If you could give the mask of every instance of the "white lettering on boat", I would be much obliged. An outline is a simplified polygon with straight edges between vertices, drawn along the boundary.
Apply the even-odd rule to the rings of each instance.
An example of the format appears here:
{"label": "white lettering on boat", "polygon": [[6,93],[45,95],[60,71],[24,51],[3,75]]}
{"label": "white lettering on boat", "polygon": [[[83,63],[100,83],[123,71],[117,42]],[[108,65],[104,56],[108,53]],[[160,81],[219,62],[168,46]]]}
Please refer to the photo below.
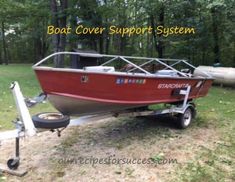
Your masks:
{"label": "white lettering on boat", "polygon": [[189,86],[189,84],[183,84],[185,83],[181,84],[175,83],[177,84],[158,84],[158,89],[168,89],[181,88],[185,88]]}

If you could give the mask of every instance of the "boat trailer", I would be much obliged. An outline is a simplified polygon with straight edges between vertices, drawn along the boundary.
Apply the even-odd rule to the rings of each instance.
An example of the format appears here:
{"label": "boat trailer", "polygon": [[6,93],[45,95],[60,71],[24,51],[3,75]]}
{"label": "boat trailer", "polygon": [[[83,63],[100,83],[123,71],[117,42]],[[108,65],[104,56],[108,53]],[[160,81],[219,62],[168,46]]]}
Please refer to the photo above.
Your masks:
{"label": "boat trailer", "polygon": [[[67,127],[68,123],[70,120],[69,116],[66,119],[66,124],[62,125],[60,124],[54,127],[51,125],[41,127],[40,122],[39,125],[33,121],[34,115],[32,118],[29,112],[29,108],[45,101],[46,99],[46,95],[42,94],[32,99],[25,99],[22,93],[18,82],[13,82],[10,87],[11,91],[13,95],[18,113],[18,117],[13,122],[16,129],[11,131],[8,131],[0,133],[0,147],[1,145],[1,140],[12,139],[10,138],[15,138],[15,156],[7,161],[7,167],[0,164],[0,172],[4,172],[12,175],[23,176],[28,172],[24,170],[23,171],[18,169],[20,162],[20,139],[23,137],[28,136],[30,137],[36,135],[38,132],[45,131],[45,129],[52,131],[52,132],[57,131],[58,136],[60,136],[62,130]],[[141,116],[152,116],[166,114],[178,115],[179,127],[184,129],[188,127],[196,114],[195,104],[190,100],[188,100],[189,95],[191,87],[189,85],[187,88],[183,88],[179,90],[178,94],[184,96],[183,102],[178,103],[176,104],[172,104],[170,108],[166,108],[161,110],[140,110],[142,111],[134,110],[129,110],[112,113],[106,116],[120,117],[121,116],[130,116],[134,117]],[[46,113],[41,113],[41,115],[46,115]],[[52,120],[48,119],[48,124]],[[47,119],[42,120],[47,122]],[[36,117],[40,119],[39,115]],[[60,112],[58,115],[62,115]]]}

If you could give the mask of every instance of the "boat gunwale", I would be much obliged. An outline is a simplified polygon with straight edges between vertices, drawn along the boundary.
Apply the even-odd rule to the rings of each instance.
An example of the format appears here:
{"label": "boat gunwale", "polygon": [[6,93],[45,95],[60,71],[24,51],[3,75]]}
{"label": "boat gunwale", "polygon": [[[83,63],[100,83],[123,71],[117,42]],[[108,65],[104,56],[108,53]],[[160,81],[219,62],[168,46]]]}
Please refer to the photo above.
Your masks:
{"label": "boat gunwale", "polygon": [[34,70],[52,71],[55,72],[71,72],[75,73],[92,74],[96,74],[105,75],[125,77],[126,76],[135,77],[148,78],[165,79],[179,79],[186,80],[184,79],[191,80],[214,80],[213,78],[207,77],[183,77],[177,76],[179,77],[167,76],[161,76],[153,74],[149,75],[149,74],[142,73],[138,73],[120,72],[115,71],[113,72],[106,72],[88,71],[83,69],[65,68],[58,68],[43,66],[36,66],[38,67],[33,67]]}

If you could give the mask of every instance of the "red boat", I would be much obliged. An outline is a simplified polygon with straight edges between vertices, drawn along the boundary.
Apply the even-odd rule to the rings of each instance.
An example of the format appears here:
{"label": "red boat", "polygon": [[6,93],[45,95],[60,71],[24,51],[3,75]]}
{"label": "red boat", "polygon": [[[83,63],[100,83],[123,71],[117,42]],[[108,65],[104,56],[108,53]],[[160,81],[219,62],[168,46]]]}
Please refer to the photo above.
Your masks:
{"label": "red boat", "polygon": [[[201,72],[200,77],[193,74],[196,68],[184,60],[134,57],[125,56],[116,56],[74,52],[57,52],[45,58],[33,66],[42,89],[44,93],[32,99],[25,99],[17,82],[13,82],[10,87],[14,97],[19,115],[15,121],[16,130],[8,132],[8,135],[15,137],[16,141],[15,150],[16,148],[15,158],[12,158],[7,161],[7,166],[13,170],[17,169],[20,163],[19,146],[20,137],[26,135],[33,136],[41,129],[50,129],[50,131],[56,131],[59,137],[64,129],[70,124],[70,115],[87,115],[111,112],[115,116],[123,114],[130,114],[130,116],[145,116],[161,114],[171,114],[178,117],[178,126],[183,129],[188,127],[196,114],[195,105],[192,100],[196,98],[205,96],[211,86],[213,79],[210,75],[198,69],[196,73]],[[54,112],[47,112],[39,113],[31,117],[28,108],[44,101],[46,97],[47,95],[49,100],[60,113]],[[63,55],[71,55],[70,67],[59,68],[48,66],[47,59]],[[168,103],[172,106],[161,110],[151,110],[146,106],[160,103]],[[190,69],[182,69],[179,64],[183,64]],[[69,59],[65,58],[63,62],[69,62]],[[41,65],[47,62],[46,66]],[[58,59],[53,60],[58,62]]]}
{"label": "red boat", "polygon": [[[193,71],[195,67],[184,60],[136,57],[113,55],[106,55],[86,53],[70,52],[59,52],[51,55],[42,60],[33,66],[34,71],[35,71],[43,92],[47,95],[49,100],[54,106],[58,110],[62,113],[68,115],[83,115],[107,112],[113,112],[121,110],[146,106],[151,104],[166,103],[176,103],[183,102],[184,98],[179,92],[189,87],[190,91],[188,98],[190,100],[205,96],[208,92],[213,80],[211,76],[206,73],[202,73],[206,76],[194,76]],[[59,68],[41,65],[50,59],[59,55],[69,55],[73,57],[69,68]],[[181,64],[189,68],[187,69],[176,69]]]}

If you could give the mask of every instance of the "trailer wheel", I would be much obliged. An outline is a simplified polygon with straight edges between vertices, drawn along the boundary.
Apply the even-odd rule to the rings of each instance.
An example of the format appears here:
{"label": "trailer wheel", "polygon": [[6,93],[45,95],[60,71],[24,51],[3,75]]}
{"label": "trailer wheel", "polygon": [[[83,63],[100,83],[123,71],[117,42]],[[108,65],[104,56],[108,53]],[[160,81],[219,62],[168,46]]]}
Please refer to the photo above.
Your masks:
{"label": "trailer wheel", "polygon": [[70,117],[66,115],[60,114],[62,113],[52,112],[43,112],[45,113],[40,113],[33,116],[32,119],[34,124],[36,128],[53,129],[55,129],[65,127],[69,124],[70,120]]}
{"label": "trailer wheel", "polygon": [[11,159],[8,160],[7,163],[8,168],[12,170],[16,170],[19,166],[20,164],[19,160],[11,158]]}
{"label": "trailer wheel", "polygon": [[186,128],[191,124],[192,120],[195,116],[194,108],[190,107],[188,107],[183,114],[179,114],[178,117],[178,124],[179,128],[184,129]]}

